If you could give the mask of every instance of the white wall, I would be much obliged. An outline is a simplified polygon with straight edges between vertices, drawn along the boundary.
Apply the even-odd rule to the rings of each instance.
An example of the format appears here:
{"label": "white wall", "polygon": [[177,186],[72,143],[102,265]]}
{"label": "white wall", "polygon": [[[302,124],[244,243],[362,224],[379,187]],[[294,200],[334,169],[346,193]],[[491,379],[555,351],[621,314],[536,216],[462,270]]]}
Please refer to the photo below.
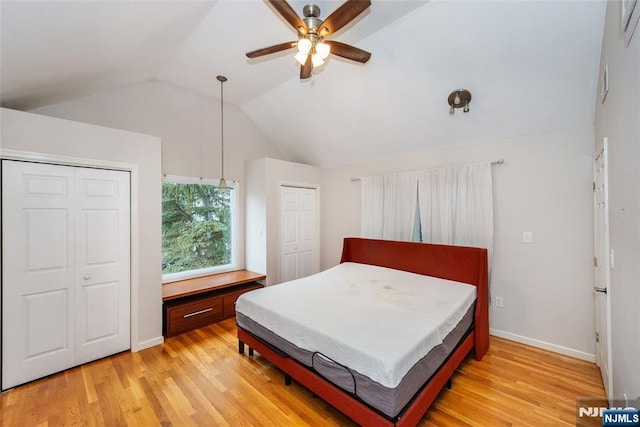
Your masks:
{"label": "white wall", "polygon": [[[322,169],[318,167],[269,158],[265,158],[247,163],[247,228],[246,232],[247,260],[247,268],[267,275],[267,285],[272,285],[280,282],[281,242],[280,230],[281,214],[281,186],[286,185],[312,188],[316,188],[318,200],[321,200]],[[320,235],[321,225],[320,210],[318,207],[317,229],[319,252],[322,241]]]}
{"label": "white wall", "polygon": [[[36,113],[158,136],[162,138],[162,170],[163,174],[219,179],[221,174],[220,102],[161,82],[149,82],[121,88],[70,101],[39,108]],[[239,108],[229,104],[224,105],[225,178],[241,181],[239,195],[239,219],[241,224],[245,222],[244,191],[243,179],[245,161],[265,157],[283,158],[280,154]],[[244,226],[238,228],[239,234],[239,267],[245,267]],[[212,84],[220,85],[214,78]],[[234,84],[231,80],[224,85]]]}
{"label": "white wall", "polygon": [[640,397],[640,367],[638,363],[640,352],[640,134],[640,27],[628,47],[625,46],[620,23],[622,1],[608,1],[601,59],[600,76],[608,63],[609,89],[605,102],[597,101],[595,133],[597,146],[601,147],[604,136],[609,140],[609,181],[610,245],[615,254],[614,267],[611,271],[611,283],[609,295],[611,299],[612,317],[612,335],[613,387],[611,399],[622,399],[625,393],[630,400]]}
{"label": "white wall", "polygon": [[267,190],[266,179],[266,159],[262,158],[248,162],[245,169],[246,204],[246,269],[263,274],[267,274],[267,203],[266,194]]}
{"label": "white wall", "polygon": [[[504,159],[505,164],[493,166],[494,188],[494,258],[491,295],[504,297],[504,308],[492,307],[490,328],[494,334],[594,361],[594,309],[592,291],[593,218],[592,207],[592,155],[594,147],[593,128],[586,127],[557,132],[544,133],[488,143],[453,147],[449,149],[432,150],[324,171],[322,208],[323,224],[321,266],[327,268],[339,262],[343,237],[360,235],[360,182],[350,180],[355,177]],[[524,230],[533,232],[534,240],[532,244],[521,243]]]}
{"label": "white wall", "polygon": [[[157,136],[162,139],[162,169],[164,174],[203,177],[218,179],[221,173],[220,144],[220,101],[216,100],[160,82],[150,82],[130,86],[36,109],[36,113]],[[280,154],[239,108],[225,103],[224,117],[225,159],[225,177],[240,180],[244,177],[244,161],[265,157],[283,158]],[[212,84],[218,85],[214,78]],[[230,81],[224,85],[234,84]]]}
{"label": "white wall", "polygon": [[132,264],[131,268],[132,304],[132,350],[138,350],[163,342],[162,333],[161,257],[161,155],[159,138],[22,112],[1,108],[0,113],[1,136],[0,143],[0,152],[4,158],[13,151],[40,153],[48,160],[61,156],[79,159],[82,165],[97,165],[105,162],[131,165],[132,170]]}

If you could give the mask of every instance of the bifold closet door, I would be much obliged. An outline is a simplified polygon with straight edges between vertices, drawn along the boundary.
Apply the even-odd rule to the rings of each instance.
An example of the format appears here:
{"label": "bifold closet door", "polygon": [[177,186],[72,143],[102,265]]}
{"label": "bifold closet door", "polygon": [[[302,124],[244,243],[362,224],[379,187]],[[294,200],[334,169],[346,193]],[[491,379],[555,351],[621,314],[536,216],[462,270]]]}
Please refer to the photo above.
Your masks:
{"label": "bifold closet door", "polygon": [[129,173],[125,172],[13,161],[4,160],[2,166],[2,387],[6,389],[68,368],[130,348],[130,204]]}
{"label": "bifold closet door", "polygon": [[286,186],[281,186],[281,237],[282,241],[281,266],[281,282],[292,280],[308,276],[317,272],[316,204],[316,190],[312,188],[302,188]]}

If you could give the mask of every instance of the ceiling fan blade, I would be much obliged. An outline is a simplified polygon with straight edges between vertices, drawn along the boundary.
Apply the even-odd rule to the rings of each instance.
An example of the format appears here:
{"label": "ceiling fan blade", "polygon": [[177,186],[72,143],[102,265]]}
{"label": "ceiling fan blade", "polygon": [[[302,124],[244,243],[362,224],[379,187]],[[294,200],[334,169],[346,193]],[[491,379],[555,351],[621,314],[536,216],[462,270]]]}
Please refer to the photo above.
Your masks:
{"label": "ceiling fan blade", "polygon": [[283,43],[271,46],[260,49],[246,53],[247,58],[254,58],[274,53],[289,49],[294,47],[297,45],[297,41],[290,42]]}
{"label": "ceiling fan blade", "polygon": [[297,31],[302,34],[306,34],[307,30],[307,26],[302,19],[288,3],[287,1],[283,0],[267,0],[285,20]]}
{"label": "ceiling fan blade", "polygon": [[304,65],[301,65],[300,72],[300,79],[306,79],[310,77],[311,77],[312,68],[311,51],[308,55]]}
{"label": "ceiling fan blade", "polygon": [[324,37],[337,31],[343,27],[369,7],[371,4],[371,0],[348,0],[344,3],[324,20],[320,27],[319,34]]}
{"label": "ceiling fan blade", "polygon": [[347,44],[341,42],[335,41],[325,40],[325,43],[329,44],[331,48],[330,53],[351,60],[363,63],[365,63],[371,58],[371,53]]}

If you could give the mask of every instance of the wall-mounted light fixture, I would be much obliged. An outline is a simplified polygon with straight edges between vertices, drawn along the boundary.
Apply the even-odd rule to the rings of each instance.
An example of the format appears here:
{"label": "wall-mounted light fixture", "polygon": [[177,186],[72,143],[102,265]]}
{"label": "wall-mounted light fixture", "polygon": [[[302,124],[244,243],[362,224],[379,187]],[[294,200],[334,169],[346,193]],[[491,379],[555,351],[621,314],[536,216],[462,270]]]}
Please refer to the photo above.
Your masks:
{"label": "wall-mounted light fixture", "polygon": [[449,113],[452,116],[455,112],[455,108],[462,108],[465,113],[469,112],[469,104],[472,98],[471,94],[468,90],[464,89],[457,89],[450,93],[448,97],[448,102],[450,106]]}

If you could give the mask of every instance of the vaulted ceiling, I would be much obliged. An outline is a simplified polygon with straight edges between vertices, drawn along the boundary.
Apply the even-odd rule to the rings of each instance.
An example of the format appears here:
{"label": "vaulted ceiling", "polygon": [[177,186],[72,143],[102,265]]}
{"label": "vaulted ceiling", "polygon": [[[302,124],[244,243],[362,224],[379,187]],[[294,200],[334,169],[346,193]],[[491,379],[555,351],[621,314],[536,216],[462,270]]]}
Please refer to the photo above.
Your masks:
{"label": "vaulted ceiling", "polygon": [[[370,61],[363,65],[333,56],[306,81],[298,80],[299,69],[292,50],[249,61],[243,53],[259,48],[296,39],[295,31],[263,0],[173,1],[24,1],[2,0],[0,7],[1,40],[0,99],[4,107],[30,109],[132,84],[157,80],[218,99],[219,85],[214,76],[226,74],[225,101],[238,105],[284,155],[291,159],[328,167],[428,148],[500,139],[593,124],[605,6],[604,0],[498,0],[406,0],[373,0],[371,8],[330,38],[352,44],[373,53]],[[452,90],[463,87],[472,92],[471,112],[449,115],[447,97]],[[343,2],[316,0],[325,18]],[[300,15],[306,1],[293,0],[289,2]]]}

